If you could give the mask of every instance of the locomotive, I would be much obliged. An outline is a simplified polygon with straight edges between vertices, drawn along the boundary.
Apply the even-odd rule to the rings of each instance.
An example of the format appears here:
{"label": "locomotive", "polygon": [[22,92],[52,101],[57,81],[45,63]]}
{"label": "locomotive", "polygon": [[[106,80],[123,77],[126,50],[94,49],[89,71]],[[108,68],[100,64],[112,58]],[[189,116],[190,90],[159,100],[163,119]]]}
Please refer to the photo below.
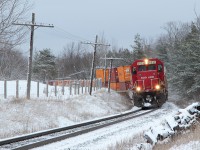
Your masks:
{"label": "locomotive", "polygon": [[164,104],[168,98],[168,89],[166,75],[166,70],[162,61],[156,58],[150,58],[152,59],[147,59],[137,60],[132,63],[130,67],[131,72],[131,76],[129,88],[128,92],[130,97],[133,101],[135,106],[144,108],[153,106],[158,107],[162,106],[163,102]]}

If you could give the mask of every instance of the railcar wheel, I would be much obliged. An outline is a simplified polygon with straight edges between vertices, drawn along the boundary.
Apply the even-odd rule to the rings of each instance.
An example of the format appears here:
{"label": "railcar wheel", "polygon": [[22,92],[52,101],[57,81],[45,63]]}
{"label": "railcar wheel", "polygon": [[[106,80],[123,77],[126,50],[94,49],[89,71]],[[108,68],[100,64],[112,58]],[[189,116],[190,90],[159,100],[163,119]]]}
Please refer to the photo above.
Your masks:
{"label": "railcar wheel", "polygon": [[147,110],[151,107],[144,107],[140,108],[143,110]]}
{"label": "railcar wheel", "polygon": [[161,99],[157,99],[156,98],[157,108],[160,108],[162,105],[161,101],[159,100]]}

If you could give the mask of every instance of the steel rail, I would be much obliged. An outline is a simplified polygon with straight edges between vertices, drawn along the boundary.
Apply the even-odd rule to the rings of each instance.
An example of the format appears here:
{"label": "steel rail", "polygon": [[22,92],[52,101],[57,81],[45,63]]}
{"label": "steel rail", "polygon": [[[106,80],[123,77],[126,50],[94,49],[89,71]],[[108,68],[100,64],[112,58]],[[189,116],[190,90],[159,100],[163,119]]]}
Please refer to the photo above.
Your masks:
{"label": "steel rail", "polygon": [[126,113],[119,114],[114,116],[102,118],[103,119],[98,119],[91,121],[89,121],[73,125],[65,127],[64,127],[53,129],[48,130],[40,132],[29,134],[23,136],[11,138],[10,139],[0,140],[0,146],[7,144],[8,144],[21,141],[29,139],[38,137],[54,133],[64,131],[71,129],[77,128],[79,127],[83,127],[88,125],[93,124],[100,122],[109,120],[121,117],[127,115],[134,113],[135,113],[141,110],[140,108],[139,110],[133,111]]}
{"label": "steel rail", "polygon": [[[98,119],[91,121],[85,122],[74,125],[69,126],[60,128],[53,129],[41,132],[31,134],[19,137],[12,138],[0,141],[0,146],[6,145],[8,144],[20,142],[22,141],[31,139],[47,135],[60,132],[65,131],[72,129],[75,129],[81,127],[85,127],[89,125],[91,125],[102,122],[107,121],[114,119],[118,119],[118,118],[133,114],[137,113],[138,112],[142,110],[140,108],[139,110],[128,112],[127,112],[113,116],[101,118],[102,119]],[[85,133],[93,131],[110,125],[117,123],[146,114],[156,110],[158,109],[154,109],[147,112],[132,116],[111,122],[99,125],[78,131],[71,133],[70,133],[56,137],[55,137],[41,141],[25,145],[14,148],[12,149],[19,150],[25,150],[41,146],[55,142],[72,137]]]}

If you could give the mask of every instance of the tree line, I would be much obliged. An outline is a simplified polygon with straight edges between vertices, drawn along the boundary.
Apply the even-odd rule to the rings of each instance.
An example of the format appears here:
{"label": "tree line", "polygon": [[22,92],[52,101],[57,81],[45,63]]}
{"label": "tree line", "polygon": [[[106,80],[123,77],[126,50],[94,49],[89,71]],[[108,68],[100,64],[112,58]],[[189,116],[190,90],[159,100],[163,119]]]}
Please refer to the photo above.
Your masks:
{"label": "tree line", "polygon": [[[163,26],[164,33],[153,40],[148,40],[140,36],[139,33],[133,36],[133,42],[131,43],[129,48],[119,48],[114,45],[110,47],[110,48],[102,45],[97,47],[96,60],[95,64],[96,68],[105,68],[105,57],[112,57],[123,58],[122,60],[114,61],[113,66],[129,65],[136,59],[149,58],[156,57],[164,61],[166,67],[168,80],[171,88],[184,98],[198,99],[200,95],[200,26],[200,17],[196,16],[196,18],[191,22],[184,23],[180,22],[169,22]],[[0,3],[0,38],[0,76],[1,80],[5,79],[9,80],[22,79],[27,79],[27,68],[28,60],[26,55],[25,57],[20,50],[15,47],[19,45],[24,41],[27,30],[23,27],[11,25],[15,22],[24,20],[27,11],[29,6],[26,0],[22,5],[21,0],[1,0]],[[66,45],[62,52],[57,56],[53,55],[53,50],[49,48],[45,48],[34,52],[33,67],[33,80],[41,81],[57,79],[86,79],[90,78],[90,74],[93,54],[93,51],[89,51],[87,46],[85,46],[80,43],[71,43]],[[101,37],[98,42],[108,44],[105,37]],[[107,65],[108,67],[108,60]]]}

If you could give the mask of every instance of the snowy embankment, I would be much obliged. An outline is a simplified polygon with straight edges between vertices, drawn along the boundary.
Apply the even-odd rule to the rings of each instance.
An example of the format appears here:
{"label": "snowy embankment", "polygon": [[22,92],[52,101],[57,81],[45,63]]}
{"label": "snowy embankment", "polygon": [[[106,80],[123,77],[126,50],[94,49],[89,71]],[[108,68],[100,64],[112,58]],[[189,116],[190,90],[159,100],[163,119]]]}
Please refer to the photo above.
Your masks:
{"label": "snowy embankment", "polygon": [[[184,131],[182,130],[188,129],[197,122],[197,121],[200,117],[200,103],[195,103],[191,105],[184,109],[179,109],[179,110],[175,115],[171,116],[169,116],[158,125],[150,127],[151,128],[144,133],[144,138],[146,139],[147,143],[145,143],[139,144],[135,146],[135,149],[152,149],[152,148],[157,142],[162,141],[166,139],[171,137],[179,132]],[[200,142],[198,141],[192,141],[188,144],[191,146],[192,145],[196,145],[200,146]],[[181,147],[183,147],[182,149],[186,147],[188,147],[188,145],[182,145],[179,147],[175,147],[171,149],[177,149]]]}
{"label": "snowy embankment", "polygon": [[170,116],[164,120],[161,125],[153,127],[150,128],[144,135],[147,140],[147,142],[152,144],[155,145],[158,140],[162,140],[175,134],[177,131],[186,129],[193,125],[196,121],[196,119],[200,117],[200,103],[195,103],[185,108],[187,109],[180,109],[176,115],[172,116]]}
{"label": "snowy embankment", "polygon": [[[49,86],[49,97],[46,97],[44,92],[46,87],[46,84],[40,84],[40,96],[38,99],[36,93],[37,83],[32,81],[31,92],[31,100],[25,100],[26,86],[26,81],[19,81],[19,99],[15,99],[15,93],[16,81],[8,81],[7,84],[7,99],[4,99],[2,91],[5,90],[0,90],[0,117],[1,121],[0,126],[0,139],[29,133],[47,129],[59,127],[66,126],[74,124],[88,120],[109,115],[116,114],[130,109],[132,106],[124,97],[119,94],[112,91],[109,95],[105,89],[101,89],[93,92],[92,97],[88,93],[79,95],[69,95],[69,93],[65,92],[65,95],[57,94],[57,98],[53,92],[54,86]],[[0,84],[0,88],[2,89],[4,84],[1,80]]]}

